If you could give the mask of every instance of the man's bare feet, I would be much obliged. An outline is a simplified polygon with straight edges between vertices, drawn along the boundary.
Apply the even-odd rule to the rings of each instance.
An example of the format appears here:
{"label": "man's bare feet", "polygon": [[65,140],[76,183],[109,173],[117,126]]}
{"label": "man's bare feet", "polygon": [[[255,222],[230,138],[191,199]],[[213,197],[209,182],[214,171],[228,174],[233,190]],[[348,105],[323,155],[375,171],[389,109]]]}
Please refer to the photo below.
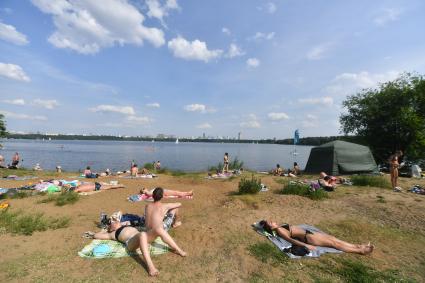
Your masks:
{"label": "man's bare feet", "polygon": [[172,224],[172,228],[174,228],[178,227],[182,225],[181,221],[176,221],[176,222]]}
{"label": "man's bare feet", "polygon": [[148,272],[150,276],[154,277],[155,276],[159,275],[159,271],[155,268],[151,268],[153,269],[149,270],[149,272]]}

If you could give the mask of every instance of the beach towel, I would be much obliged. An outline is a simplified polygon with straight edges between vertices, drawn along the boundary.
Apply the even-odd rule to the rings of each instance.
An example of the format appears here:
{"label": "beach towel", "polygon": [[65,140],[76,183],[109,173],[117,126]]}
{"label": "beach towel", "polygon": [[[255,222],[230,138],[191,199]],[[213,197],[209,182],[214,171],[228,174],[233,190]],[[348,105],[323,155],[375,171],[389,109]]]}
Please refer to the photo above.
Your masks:
{"label": "beach towel", "polygon": [[[94,239],[91,243],[87,245],[80,251],[78,253],[79,256],[85,258],[93,258],[97,259],[106,258],[117,258],[124,257],[141,254],[140,248],[134,252],[130,252],[126,249],[125,245],[117,241],[109,240],[100,240]],[[166,253],[169,251],[169,247],[159,237],[149,245],[150,255],[158,255]]]}
{"label": "beach towel", "polygon": [[[131,202],[137,202],[145,200],[146,201],[153,201],[153,197],[146,194],[136,194],[128,197],[127,200]],[[189,199],[193,199],[193,196],[165,196],[162,198],[169,199],[174,198]]]}
{"label": "beach towel", "polygon": [[230,173],[220,173],[205,177],[207,179],[226,179],[231,177],[235,175],[235,174],[228,172]]}
{"label": "beach towel", "polygon": [[130,176],[118,176],[121,178],[129,179],[146,178],[146,179],[157,178],[158,176],[154,174],[142,174],[144,175]]}
{"label": "beach towel", "polygon": [[[289,248],[293,245],[291,243],[278,236],[270,234],[263,229],[259,226],[258,222],[253,224],[252,225],[253,229],[260,234],[267,237],[277,248],[286,254],[289,258],[293,259],[297,259],[302,258],[301,256],[297,256],[283,250]],[[316,246],[316,250],[312,250],[303,257],[318,257],[325,253],[343,253],[342,251],[332,248]],[[313,232],[319,232],[324,233],[319,229],[315,227],[305,224],[301,224],[300,227],[304,229],[309,230]]]}

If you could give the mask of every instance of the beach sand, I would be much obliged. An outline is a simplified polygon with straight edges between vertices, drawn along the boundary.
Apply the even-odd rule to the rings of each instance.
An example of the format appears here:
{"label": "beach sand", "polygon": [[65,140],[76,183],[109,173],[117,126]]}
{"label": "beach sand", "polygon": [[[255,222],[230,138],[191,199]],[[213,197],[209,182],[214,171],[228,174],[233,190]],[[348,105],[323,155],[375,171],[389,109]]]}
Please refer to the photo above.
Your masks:
{"label": "beach sand", "polygon": [[[10,212],[21,211],[28,214],[39,212],[52,217],[68,216],[72,219],[68,228],[38,232],[28,236],[0,233],[1,252],[0,261],[0,282],[96,282],[100,281],[111,282],[169,281],[174,282],[242,282],[289,281],[312,282],[319,279],[334,282],[345,281],[343,273],[337,271],[347,265],[346,261],[362,264],[376,270],[380,275],[393,274],[388,270],[397,270],[394,276],[414,279],[419,282],[425,282],[425,196],[393,192],[389,189],[348,186],[343,186],[330,194],[330,199],[315,201],[303,197],[277,194],[277,190],[281,189],[283,177],[258,175],[271,190],[254,195],[244,196],[232,195],[237,189],[240,177],[224,180],[208,180],[203,177],[207,174],[191,174],[175,176],[161,174],[156,179],[125,179],[113,177],[102,178],[102,181],[116,180],[126,185],[125,189],[111,190],[83,197],[75,204],[59,207],[51,203],[38,203],[45,195],[10,200]],[[181,211],[183,225],[170,232],[176,241],[188,254],[188,258],[182,258],[172,253],[152,257],[161,274],[155,279],[149,278],[141,260],[136,258],[93,260],[80,258],[76,253],[91,241],[81,237],[82,233],[89,230],[94,231],[101,212],[111,213],[118,210],[142,215],[146,202],[129,203],[127,197],[138,192],[142,187],[152,188],[157,186],[182,191],[194,190],[193,200],[177,200],[183,204]],[[251,246],[268,241],[253,231],[250,225],[254,222],[266,218],[271,218],[283,223],[299,224],[304,223],[314,225],[344,240],[358,243],[371,241],[377,248],[371,256],[362,256],[350,254],[334,255],[325,255],[317,259],[292,260],[279,264],[257,259],[250,251]],[[23,181],[0,181],[0,187],[13,187],[35,182],[35,180]],[[425,186],[425,181],[401,178],[400,185],[405,189],[417,183]]]}

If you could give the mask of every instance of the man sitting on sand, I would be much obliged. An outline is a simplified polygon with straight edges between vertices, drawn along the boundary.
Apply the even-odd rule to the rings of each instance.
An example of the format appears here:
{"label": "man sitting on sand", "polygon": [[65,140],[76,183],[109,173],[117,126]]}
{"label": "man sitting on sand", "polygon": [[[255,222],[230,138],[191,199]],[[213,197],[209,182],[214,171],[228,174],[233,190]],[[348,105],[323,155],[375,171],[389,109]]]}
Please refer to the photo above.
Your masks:
{"label": "man sitting on sand", "polygon": [[[145,206],[145,221],[147,241],[149,243],[155,240],[158,236],[174,250],[179,256],[185,257],[186,253],[178,246],[166,230],[168,228],[181,226],[181,222],[177,220],[178,212],[178,208],[181,207],[181,203],[161,203],[161,199],[163,198],[164,190],[158,187],[154,190],[152,194],[154,202]],[[144,258],[148,267],[148,271],[151,276],[155,276],[160,272],[155,267],[149,256]]]}
{"label": "man sitting on sand", "polygon": [[283,176],[284,172],[284,169],[280,167],[280,164],[277,164],[275,169],[272,171],[274,176]]}

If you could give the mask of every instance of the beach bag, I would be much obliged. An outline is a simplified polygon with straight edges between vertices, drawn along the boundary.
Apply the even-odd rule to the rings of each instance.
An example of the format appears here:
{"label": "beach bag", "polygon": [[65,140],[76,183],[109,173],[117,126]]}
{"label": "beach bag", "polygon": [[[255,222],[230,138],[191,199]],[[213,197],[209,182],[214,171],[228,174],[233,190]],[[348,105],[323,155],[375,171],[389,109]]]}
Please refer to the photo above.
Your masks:
{"label": "beach bag", "polygon": [[288,252],[294,255],[299,256],[304,256],[310,253],[309,249],[304,246],[294,245],[293,245],[289,248],[287,248],[282,251],[287,252]]}

